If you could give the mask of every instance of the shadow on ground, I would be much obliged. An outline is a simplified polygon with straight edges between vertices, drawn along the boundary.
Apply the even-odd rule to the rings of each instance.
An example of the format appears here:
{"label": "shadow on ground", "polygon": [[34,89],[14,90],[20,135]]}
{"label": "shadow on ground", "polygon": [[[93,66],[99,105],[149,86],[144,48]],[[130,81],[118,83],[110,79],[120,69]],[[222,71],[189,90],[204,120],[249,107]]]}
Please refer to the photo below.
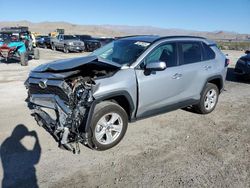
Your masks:
{"label": "shadow on ground", "polygon": [[[2,188],[13,187],[26,187],[33,188],[38,187],[37,183],[36,172],[34,165],[38,163],[40,158],[41,150],[39,140],[35,131],[30,131],[22,124],[18,124],[12,132],[11,136],[6,139],[2,144],[0,150],[1,158],[4,174],[2,182]],[[34,137],[35,143],[32,150],[28,150],[22,145],[21,140],[27,136]]]}
{"label": "shadow on ground", "polygon": [[0,63],[3,64],[14,64],[12,63],[20,64],[20,60],[16,59],[8,59],[7,61],[4,59],[0,59]]}

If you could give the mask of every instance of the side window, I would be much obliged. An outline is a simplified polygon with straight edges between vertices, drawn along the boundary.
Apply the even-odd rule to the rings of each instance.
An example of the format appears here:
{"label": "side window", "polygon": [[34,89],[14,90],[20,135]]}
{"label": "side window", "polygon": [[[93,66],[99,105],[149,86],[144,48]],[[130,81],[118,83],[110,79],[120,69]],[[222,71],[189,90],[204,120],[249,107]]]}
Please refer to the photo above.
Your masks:
{"label": "side window", "polygon": [[203,48],[203,59],[204,61],[208,60],[215,59],[215,53],[207,44],[203,43],[202,42]]}
{"label": "side window", "polygon": [[181,42],[180,44],[180,48],[181,64],[187,64],[194,63],[202,61],[202,50],[200,42],[197,42],[191,41],[189,42]]}
{"label": "side window", "polygon": [[176,52],[176,44],[174,43],[167,43],[169,44],[164,44],[159,46],[152,50],[148,56],[145,59],[144,63],[147,64],[152,62],[161,61],[166,62],[167,67],[172,67],[177,65]]}

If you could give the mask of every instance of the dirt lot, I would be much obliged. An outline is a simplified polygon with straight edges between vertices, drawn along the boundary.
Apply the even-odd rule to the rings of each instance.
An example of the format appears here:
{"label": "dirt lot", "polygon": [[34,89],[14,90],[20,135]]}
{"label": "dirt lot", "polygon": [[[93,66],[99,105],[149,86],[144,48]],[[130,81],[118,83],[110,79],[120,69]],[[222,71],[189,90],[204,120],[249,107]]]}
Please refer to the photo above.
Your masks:
{"label": "dirt lot", "polygon": [[[208,115],[200,115],[182,110],[178,110],[148,119],[139,121],[130,125],[124,138],[119,145],[112,149],[104,152],[92,151],[82,146],[80,155],[75,155],[59,149],[53,139],[41,128],[37,126],[24,102],[26,96],[26,92],[23,84],[30,70],[37,65],[56,59],[84,55],[82,54],[65,54],[48,50],[41,50],[41,61],[32,60],[28,67],[22,67],[18,64],[0,64],[0,137],[2,166],[0,164],[0,179],[4,177],[3,169],[11,171],[14,182],[20,175],[24,181],[17,182],[18,187],[24,186],[30,187],[36,183],[41,187],[250,187],[250,84],[236,81],[232,72],[235,62],[243,53],[238,51],[225,51],[229,56],[232,62],[229,69],[225,90],[220,97],[218,105],[215,111]],[[24,126],[38,135],[37,142],[33,134],[17,130]],[[9,150],[3,150],[3,145]]]}

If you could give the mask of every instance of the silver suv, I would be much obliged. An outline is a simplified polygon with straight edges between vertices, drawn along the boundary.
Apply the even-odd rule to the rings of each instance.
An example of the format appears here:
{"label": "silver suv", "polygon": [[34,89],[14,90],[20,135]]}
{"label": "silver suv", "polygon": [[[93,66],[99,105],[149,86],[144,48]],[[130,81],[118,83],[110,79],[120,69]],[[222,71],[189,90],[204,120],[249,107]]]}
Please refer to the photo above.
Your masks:
{"label": "silver suv", "polygon": [[179,36],[164,37],[154,36],[134,36],[121,38],[110,43],[85,57],[55,61],[47,64],[40,65],[31,72],[25,84],[28,89],[28,95],[27,102],[38,124],[42,126],[52,135],[62,148],[75,152],[79,151],[78,146],[79,142],[95,150],[106,150],[118,144],[125,134],[129,122],[177,109],[187,107],[191,107],[202,115],[213,111],[217,103],[220,92],[223,90],[228,61],[218,48],[214,42],[201,37]]}

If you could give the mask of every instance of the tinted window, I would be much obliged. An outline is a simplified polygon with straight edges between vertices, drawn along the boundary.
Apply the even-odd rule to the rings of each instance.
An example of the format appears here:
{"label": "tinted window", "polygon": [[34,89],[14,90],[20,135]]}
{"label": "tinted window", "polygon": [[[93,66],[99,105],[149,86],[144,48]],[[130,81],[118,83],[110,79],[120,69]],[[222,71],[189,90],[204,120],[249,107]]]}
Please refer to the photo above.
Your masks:
{"label": "tinted window", "polygon": [[209,46],[204,43],[202,43],[203,45],[203,50],[204,48],[203,52],[204,50],[203,56],[203,60],[210,60],[215,58],[215,53]]}
{"label": "tinted window", "polygon": [[168,43],[155,48],[146,58],[144,62],[147,64],[152,62],[161,61],[166,62],[167,67],[172,67],[177,65],[176,56],[176,44],[172,43]]}
{"label": "tinted window", "polygon": [[81,35],[78,37],[82,40],[92,39],[91,38],[91,36],[87,35]]}
{"label": "tinted window", "polygon": [[200,42],[181,42],[180,45],[180,52],[181,60],[181,64],[188,64],[193,63],[200,62],[202,57],[202,52]]}
{"label": "tinted window", "polygon": [[78,40],[78,38],[76,36],[72,35],[64,35],[64,40]]}

